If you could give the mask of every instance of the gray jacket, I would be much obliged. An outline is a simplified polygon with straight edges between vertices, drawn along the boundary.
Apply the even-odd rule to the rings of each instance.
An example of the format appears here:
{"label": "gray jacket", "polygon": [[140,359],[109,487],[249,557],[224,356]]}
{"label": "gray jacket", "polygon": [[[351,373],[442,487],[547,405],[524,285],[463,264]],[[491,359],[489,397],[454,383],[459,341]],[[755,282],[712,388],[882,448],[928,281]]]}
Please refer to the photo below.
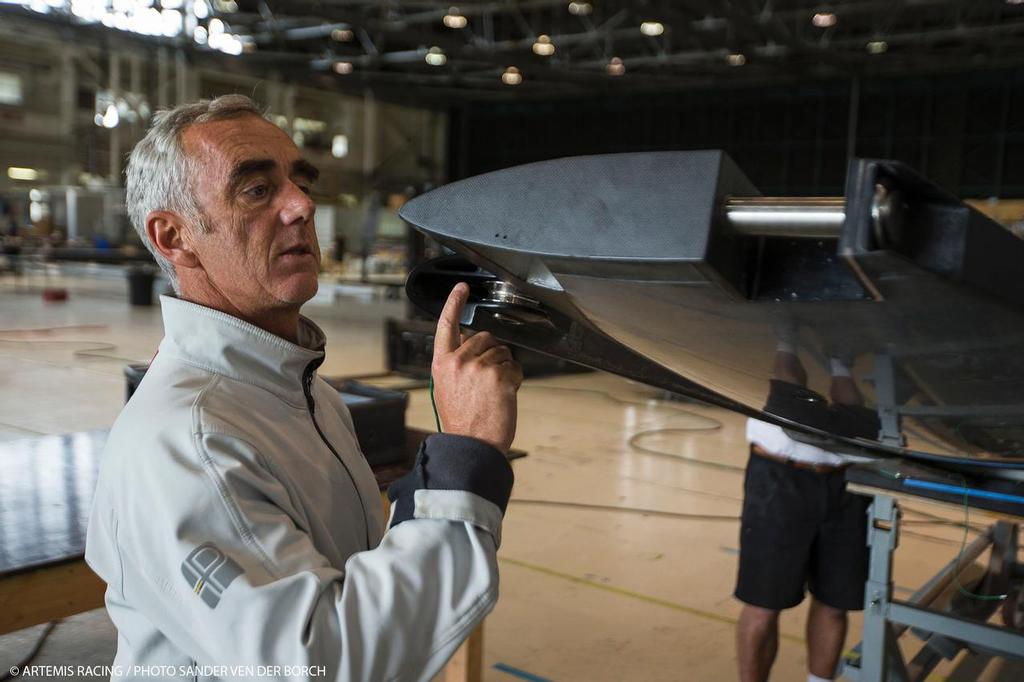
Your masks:
{"label": "gray jacket", "polygon": [[106,607],[119,633],[113,679],[228,679],[429,680],[496,603],[498,583],[496,551],[513,475],[500,452],[474,439],[445,435],[428,437],[412,472],[392,487],[392,518],[387,533],[377,485],[356,441],[350,416],[336,391],[315,375],[323,359],[324,334],[303,317],[296,345],[227,314],[174,298],[162,297],[165,336],[150,369],[112,428],[104,454],[87,540],[86,561],[107,584]]}

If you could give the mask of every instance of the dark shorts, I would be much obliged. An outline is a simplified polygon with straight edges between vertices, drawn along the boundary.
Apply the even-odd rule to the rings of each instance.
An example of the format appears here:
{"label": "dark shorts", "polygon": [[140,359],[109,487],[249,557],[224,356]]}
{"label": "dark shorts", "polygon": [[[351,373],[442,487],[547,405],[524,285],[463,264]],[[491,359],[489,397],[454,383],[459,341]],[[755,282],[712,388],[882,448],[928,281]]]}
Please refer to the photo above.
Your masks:
{"label": "dark shorts", "polygon": [[855,405],[831,404],[820,394],[803,386],[778,380],[771,380],[768,398],[764,411],[791,421],[823,431],[845,437],[854,438],[877,439],[880,428],[880,422],[875,410]]}
{"label": "dark shorts", "polygon": [[740,537],[740,561],[735,596],[745,603],[767,609],[778,610],[794,607],[803,600],[806,587],[819,602],[838,609],[859,610],[863,608],[868,562],[866,533],[868,498],[845,492],[844,472],[817,473],[751,454],[746,471]]}

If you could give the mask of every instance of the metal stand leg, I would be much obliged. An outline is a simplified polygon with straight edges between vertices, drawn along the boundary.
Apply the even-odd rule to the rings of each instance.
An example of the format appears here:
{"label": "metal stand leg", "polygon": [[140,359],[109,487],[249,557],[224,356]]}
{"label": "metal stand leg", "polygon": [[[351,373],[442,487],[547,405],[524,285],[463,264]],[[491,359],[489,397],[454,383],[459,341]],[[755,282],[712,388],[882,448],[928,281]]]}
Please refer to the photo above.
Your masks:
{"label": "metal stand leg", "polygon": [[[864,636],[861,652],[861,663],[859,679],[863,682],[882,682],[906,680],[906,674],[892,628],[887,618],[892,592],[892,555],[898,544],[900,510],[894,499],[883,495],[876,495],[868,512],[868,544],[870,548],[869,576],[865,588]],[[895,673],[891,679],[890,671]]]}
{"label": "metal stand leg", "polygon": [[992,530],[993,546],[989,567],[989,580],[986,587],[989,592],[1005,593],[1011,589],[1018,551],[1018,538],[1019,530],[1018,525],[1005,521],[998,521]]}

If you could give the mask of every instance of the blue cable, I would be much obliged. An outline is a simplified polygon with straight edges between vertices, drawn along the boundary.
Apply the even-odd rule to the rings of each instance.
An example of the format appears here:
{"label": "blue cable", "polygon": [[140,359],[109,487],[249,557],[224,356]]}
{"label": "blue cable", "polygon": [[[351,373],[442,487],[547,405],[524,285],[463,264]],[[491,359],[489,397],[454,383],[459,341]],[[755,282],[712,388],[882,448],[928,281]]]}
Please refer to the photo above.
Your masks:
{"label": "blue cable", "polygon": [[907,487],[916,488],[957,495],[1020,504],[1024,505],[1024,496],[967,488],[963,486],[955,486],[947,484],[906,478],[902,480]]}

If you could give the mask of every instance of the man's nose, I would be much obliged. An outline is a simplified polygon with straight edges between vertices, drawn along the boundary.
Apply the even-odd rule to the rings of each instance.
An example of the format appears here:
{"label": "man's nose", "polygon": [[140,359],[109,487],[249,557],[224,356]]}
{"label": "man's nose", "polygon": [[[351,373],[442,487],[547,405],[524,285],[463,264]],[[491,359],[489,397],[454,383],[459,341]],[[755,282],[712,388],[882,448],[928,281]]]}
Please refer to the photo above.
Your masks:
{"label": "man's nose", "polygon": [[282,209],[282,219],[285,224],[292,224],[296,222],[306,222],[312,219],[314,215],[316,207],[315,203],[312,198],[297,185],[289,181],[288,187],[285,193],[284,202]]}

